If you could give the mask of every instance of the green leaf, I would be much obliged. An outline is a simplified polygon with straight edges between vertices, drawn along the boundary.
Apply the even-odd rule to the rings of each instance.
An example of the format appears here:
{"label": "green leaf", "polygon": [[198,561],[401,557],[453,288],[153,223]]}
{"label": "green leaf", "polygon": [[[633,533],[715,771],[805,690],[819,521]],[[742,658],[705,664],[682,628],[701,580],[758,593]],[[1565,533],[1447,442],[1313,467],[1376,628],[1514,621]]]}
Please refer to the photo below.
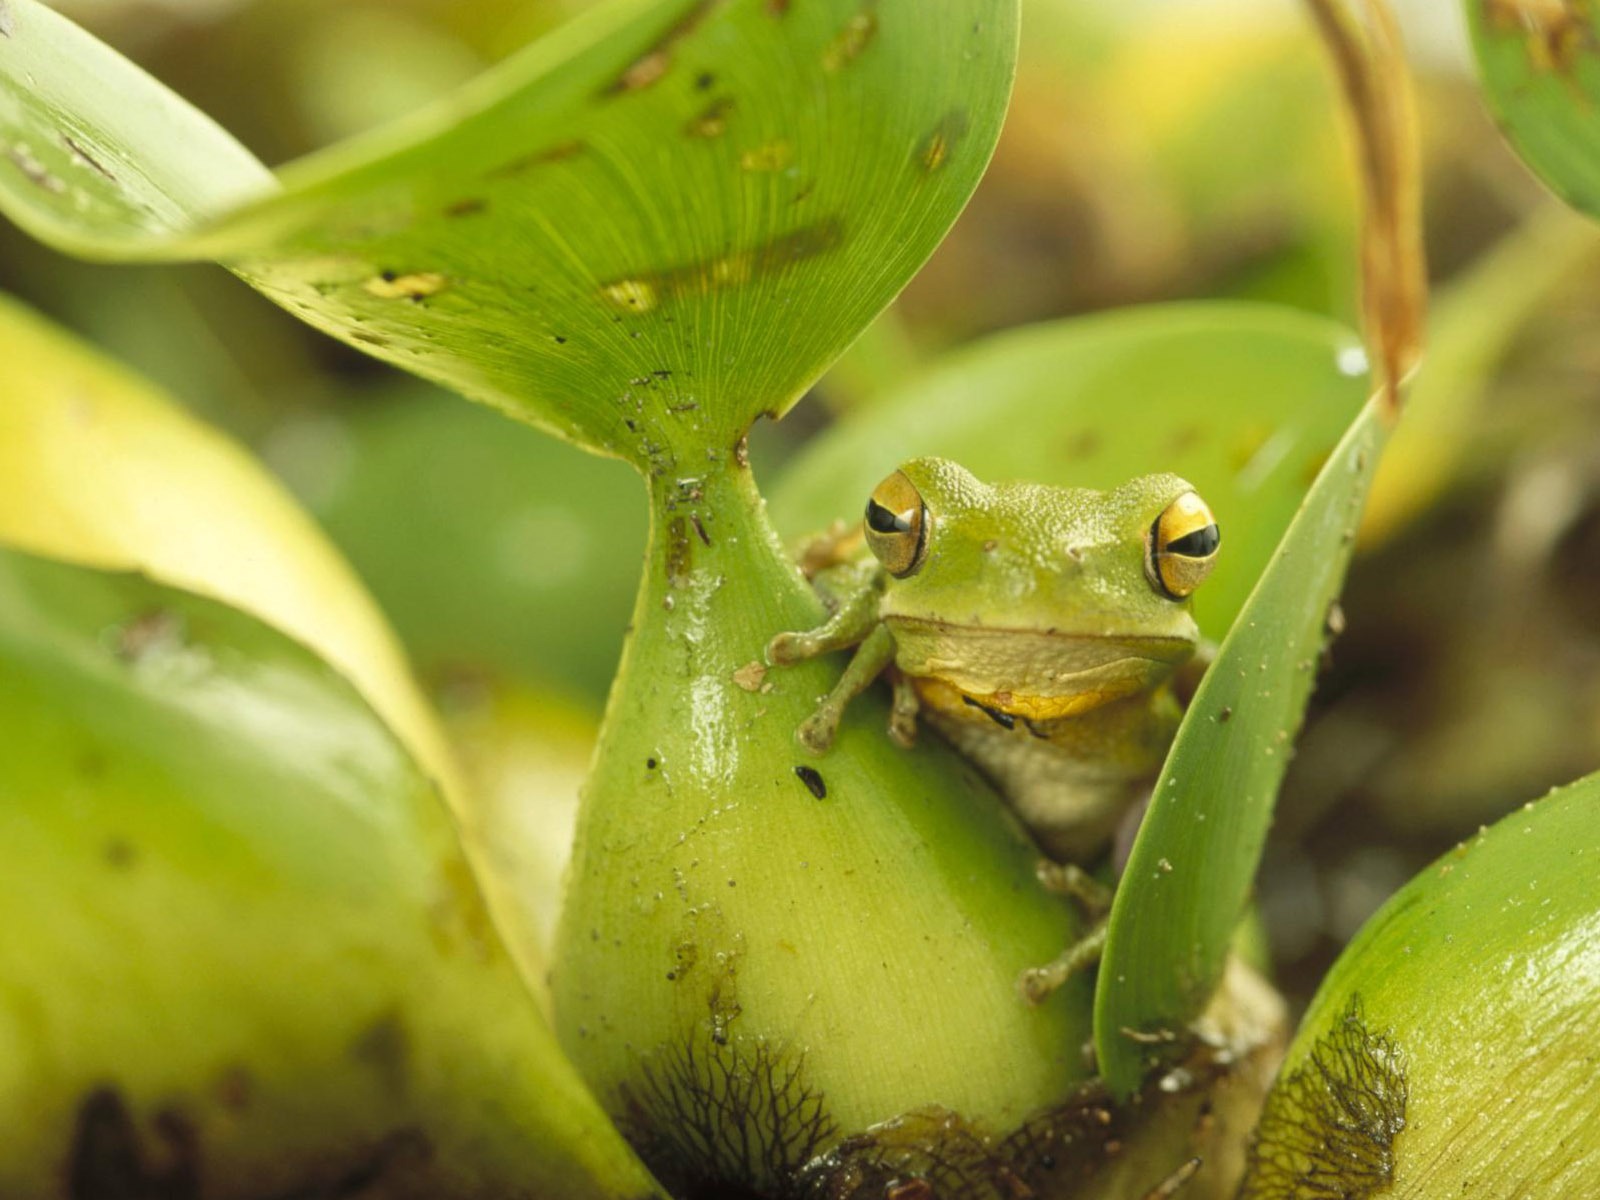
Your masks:
{"label": "green leaf", "polygon": [[0,920],[8,932],[0,942],[0,1194],[85,1195],[186,1192],[202,1161],[208,1193],[330,1195],[349,1177],[441,1197],[531,1194],[625,1200],[660,1194],[560,1054],[494,929],[439,793],[355,690],[321,659],[268,626],[228,606],[127,574],[113,574],[0,549]]}
{"label": "green leaf", "polygon": [[1592,216],[1600,216],[1600,48],[1600,9],[1564,0],[1461,0],[1470,29],[1481,82],[1502,129],[1528,166],[1563,200]]}
{"label": "green leaf", "polygon": [[221,600],[264,620],[316,651],[352,681],[430,773],[458,800],[456,773],[444,736],[386,622],[359,579],[312,521],[242,447],[191,417],[167,395],[7,297],[0,299],[0,543],[46,556],[103,568],[136,569],[163,582]]}
{"label": "green leaf", "polygon": [[1201,629],[1219,638],[1243,604],[1314,475],[1366,397],[1365,358],[1353,333],[1332,322],[1265,305],[1199,303],[1146,308],[1044,325],[993,337],[951,358],[880,403],[824,433],[786,468],[770,498],[774,522],[788,539],[823,529],[837,518],[856,519],[874,485],[904,460],[924,454],[953,458],[987,481],[1021,477],[1045,483],[1108,488],[1150,471],[1175,471],[1196,486],[1218,517],[1225,541],[1215,573],[1194,596]]}
{"label": "green leaf", "polygon": [[1596,1020],[1600,999],[1600,776],[1592,776],[1519,809],[1438,860],[1392,897],[1347,947],[1317,993],[1287,1057],[1262,1119],[1242,1196],[1247,1200],[1277,1200],[1298,1195],[1491,1196],[1578,1196],[1591,1192],[1600,1145],[1600,1090],[1594,1082]]}
{"label": "green leaf", "polygon": [[271,181],[204,118],[35,0],[13,0],[9,34],[0,40],[0,137],[16,148],[0,167],[0,207],[62,249],[117,258],[217,258],[309,322],[374,354],[594,448],[666,475],[731,447],[760,412],[782,413],[896,293],[943,236],[983,172],[1008,98],[1016,47],[1016,0],[810,0],[802,5],[755,0],[620,0],[585,15],[420,117],[285,168],[281,191],[234,210],[228,203],[247,189],[265,193]]}
{"label": "green leaf", "polygon": [[1130,1094],[1161,1059],[1161,1050],[1204,1008],[1222,974],[1229,947],[1249,894],[1280,784],[1320,662],[1366,494],[1387,431],[1375,405],[1369,404],[1328,459],[1195,694],[1161,773],[1115,896],[1096,992],[1095,1044],[1103,1077],[1116,1093]]}

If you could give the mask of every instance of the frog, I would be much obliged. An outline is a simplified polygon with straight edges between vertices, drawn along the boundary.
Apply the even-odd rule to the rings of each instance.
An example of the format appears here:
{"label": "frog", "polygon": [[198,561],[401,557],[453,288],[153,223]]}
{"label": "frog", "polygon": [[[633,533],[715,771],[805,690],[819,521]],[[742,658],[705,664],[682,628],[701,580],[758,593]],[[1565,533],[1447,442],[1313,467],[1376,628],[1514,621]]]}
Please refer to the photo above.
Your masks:
{"label": "frog", "polygon": [[[855,649],[840,679],[796,731],[799,742],[814,754],[828,752],[849,703],[885,674],[893,687],[888,736],[910,749],[924,721],[989,778],[1041,851],[1040,881],[1103,916],[1110,893],[1088,868],[1104,860],[1121,824],[1142,809],[1183,714],[1175,683],[1195,664],[1202,642],[1190,600],[1216,563],[1222,537],[1212,510],[1188,482],[1169,472],[1144,475],[1107,490],[1017,482],[986,484],[952,460],[924,456],[903,463],[872,491],[859,525],[838,525],[804,545],[800,563],[829,614],[815,629],[780,633],[766,647],[767,660],[779,667],[844,649]],[[1024,971],[1018,986],[1036,1004],[1099,956],[1104,920],[1052,963]]]}

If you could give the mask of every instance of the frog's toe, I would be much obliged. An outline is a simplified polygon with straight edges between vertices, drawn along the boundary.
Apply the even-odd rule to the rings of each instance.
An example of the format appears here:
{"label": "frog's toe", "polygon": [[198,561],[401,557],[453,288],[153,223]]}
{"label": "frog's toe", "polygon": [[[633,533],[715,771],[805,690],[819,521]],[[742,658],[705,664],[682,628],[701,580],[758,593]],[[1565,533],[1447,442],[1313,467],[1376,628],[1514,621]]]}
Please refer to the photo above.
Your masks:
{"label": "frog's toe", "polygon": [[803,722],[796,731],[797,739],[807,749],[816,754],[825,753],[833,745],[840,717],[839,712],[827,707],[821,707]]}
{"label": "frog's toe", "polygon": [[768,643],[765,650],[765,657],[768,664],[779,666],[791,665],[804,657],[801,648],[803,644],[803,634],[787,632],[775,635]]}
{"label": "frog's toe", "polygon": [[892,741],[901,748],[909,750],[914,747],[917,739],[917,721],[914,714],[907,714],[896,711],[891,714],[888,726],[889,735]]}

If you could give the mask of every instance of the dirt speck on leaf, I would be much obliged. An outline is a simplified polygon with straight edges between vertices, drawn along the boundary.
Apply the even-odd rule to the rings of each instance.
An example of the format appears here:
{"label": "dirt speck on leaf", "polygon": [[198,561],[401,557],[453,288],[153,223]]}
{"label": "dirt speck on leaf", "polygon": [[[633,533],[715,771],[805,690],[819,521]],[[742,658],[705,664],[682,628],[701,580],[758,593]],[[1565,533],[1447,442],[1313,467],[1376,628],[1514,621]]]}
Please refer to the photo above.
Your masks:
{"label": "dirt speck on leaf", "polygon": [[729,115],[734,107],[734,100],[730,97],[720,97],[714,100],[686,124],[685,133],[691,137],[706,139],[715,139],[727,131]]}
{"label": "dirt speck on leaf", "polygon": [[382,299],[401,299],[415,301],[438,294],[448,286],[448,281],[443,274],[435,272],[419,272],[400,274],[392,272],[385,272],[369,279],[362,285],[369,294]]}
{"label": "dirt speck on leaf", "polygon": [[617,79],[603,90],[602,96],[614,96],[644,89],[654,84],[666,75],[672,66],[674,53],[679,43],[697,28],[724,0],[701,0],[673,25],[650,47],[629,65]]}

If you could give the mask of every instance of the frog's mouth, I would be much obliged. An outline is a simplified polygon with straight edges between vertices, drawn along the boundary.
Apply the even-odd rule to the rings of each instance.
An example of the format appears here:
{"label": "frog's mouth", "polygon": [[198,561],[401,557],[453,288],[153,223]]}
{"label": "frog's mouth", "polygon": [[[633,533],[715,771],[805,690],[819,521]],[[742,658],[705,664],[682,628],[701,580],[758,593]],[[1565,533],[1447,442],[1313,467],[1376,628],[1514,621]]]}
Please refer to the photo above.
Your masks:
{"label": "frog's mouth", "polygon": [[1036,722],[1074,716],[1157,687],[1194,651],[1194,641],[1184,637],[959,626],[918,618],[887,618],[896,640],[896,666],[916,680],[942,683],[942,688],[918,688],[944,700],[952,689],[963,703]]}

